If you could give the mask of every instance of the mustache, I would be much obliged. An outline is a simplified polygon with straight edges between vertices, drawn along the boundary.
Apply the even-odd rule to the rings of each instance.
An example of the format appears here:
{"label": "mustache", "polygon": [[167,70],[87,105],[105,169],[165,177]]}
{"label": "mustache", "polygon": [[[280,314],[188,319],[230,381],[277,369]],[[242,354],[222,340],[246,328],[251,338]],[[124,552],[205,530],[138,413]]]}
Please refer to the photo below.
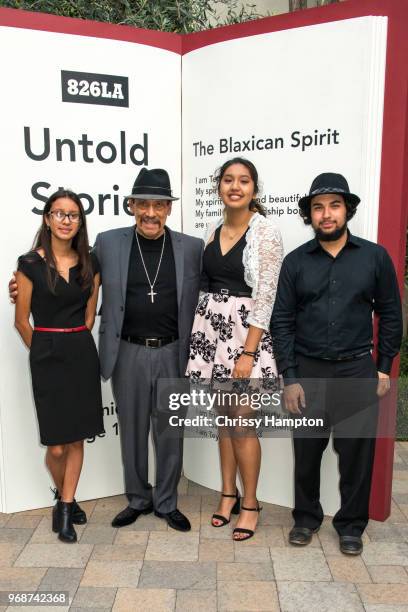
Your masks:
{"label": "mustache", "polygon": [[143,216],[142,219],[142,221],[145,221],[155,223],[159,223],[159,220],[155,217],[151,217]]}

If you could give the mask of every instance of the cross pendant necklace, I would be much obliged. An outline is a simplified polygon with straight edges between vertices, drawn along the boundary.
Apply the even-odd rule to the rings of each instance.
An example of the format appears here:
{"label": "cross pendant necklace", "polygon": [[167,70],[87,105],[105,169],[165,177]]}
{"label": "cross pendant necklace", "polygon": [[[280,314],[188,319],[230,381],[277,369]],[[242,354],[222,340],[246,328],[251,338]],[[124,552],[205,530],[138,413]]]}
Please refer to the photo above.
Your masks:
{"label": "cross pendant necklace", "polygon": [[148,296],[150,296],[152,304],[153,302],[154,304],[154,296],[158,294],[157,293],[153,291],[153,287],[151,285],[151,289],[150,292],[147,293]]}
{"label": "cross pendant necklace", "polygon": [[135,231],[136,239],[141,259],[144,270],[150,287],[150,291],[146,294],[150,297],[152,305],[154,302],[154,298],[157,294],[157,292],[154,292],[154,286],[156,282],[160,268],[164,251],[166,235],[164,231],[163,238],[163,242],[159,261],[155,276],[153,282],[151,282],[145,263],[139,241],[137,229]]}

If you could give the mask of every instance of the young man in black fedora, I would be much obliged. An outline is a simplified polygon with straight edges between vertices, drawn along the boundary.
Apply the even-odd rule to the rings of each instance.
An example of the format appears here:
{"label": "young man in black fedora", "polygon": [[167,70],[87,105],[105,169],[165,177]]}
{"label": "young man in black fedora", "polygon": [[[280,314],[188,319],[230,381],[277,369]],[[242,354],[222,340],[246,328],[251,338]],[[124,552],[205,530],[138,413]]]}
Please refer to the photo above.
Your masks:
{"label": "young man in black fedora", "polygon": [[[323,417],[324,427],[294,434],[295,488],[294,526],[289,535],[289,542],[294,545],[308,545],[324,519],[320,500],[320,472],[321,460],[332,429],[334,449],[339,456],[341,506],[332,521],[339,536],[340,550],[346,554],[356,555],[362,552],[363,546],[361,537],[367,523],[378,411],[378,398],[386,394],[390,386],[389,375],[393,359],[398,353],[402,336],[401,304],[396,274],[391,260],[384,247],[352,235],[346,225],[354,215],[361,199],[350,191],[346,179],[340,174],[324,173],[314,179],[308,196],[299,199],[300,212],[305,224],[312,225],[316,237],[288,254],[283,262],[271,324],[275,357],[285,382],[284,397],[286,407],[290,412]],[[371,353],[373,346],[373,311],[379,316],[377,361],[375,365]]]}
{"label": "young man in black fedora", "polygon": [[[170,435],[163,422],[158,406],[157,387],[159,378],[176,379],[184,377],[188,356],[190,335],[199,294],[203,240],[171,230],[165,225],[172,208],[172,202],[178,199],[172,195],[169,176],[165,169],[142,169],[135,180],[132,192],[126,199],[135,219],[135,225],[103,232],[97,235],[94,249],[100,265],[102,284],[102,312],[99,333],[99,354],[102,378],[112,379],[112,387],[117,405],[126,493],[129,505],[113,519],[112,526],[121,527],[131,524],[141,515],[153,512],[167,521],[170,527],[182,531],[191,530],[190,521],[177,508],[177,488],[181,473],[183,444],[182,435]],[[148,481],[148,441],[150,426],[152,430],[156,459],[156,484],[154,490]],[[14,281],[9,284],[10,297],[15,298],[18,289]]]}

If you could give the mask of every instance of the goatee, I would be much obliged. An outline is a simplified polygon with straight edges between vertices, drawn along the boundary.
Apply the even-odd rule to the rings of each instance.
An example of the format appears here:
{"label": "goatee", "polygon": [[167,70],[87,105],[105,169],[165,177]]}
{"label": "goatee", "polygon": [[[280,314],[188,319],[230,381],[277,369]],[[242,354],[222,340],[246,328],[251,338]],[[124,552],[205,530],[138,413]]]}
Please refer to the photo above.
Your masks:
{"label": "goatee", "polygon": [[347,222],[343,225],[330,233],[323,232],[320,228],[314,229],[316,238],[320,241],[324,242],[328,242],[335,241],[339,239],[344,235],[347,230]]}

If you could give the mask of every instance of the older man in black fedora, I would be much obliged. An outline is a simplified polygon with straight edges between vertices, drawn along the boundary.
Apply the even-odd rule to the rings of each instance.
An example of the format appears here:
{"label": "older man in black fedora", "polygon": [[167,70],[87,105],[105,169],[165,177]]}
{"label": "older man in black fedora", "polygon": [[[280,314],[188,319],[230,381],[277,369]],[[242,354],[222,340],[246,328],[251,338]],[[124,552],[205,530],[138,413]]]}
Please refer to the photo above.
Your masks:
{"label": "older man in black fedora", "polygon": [[[284,400],[289,412],[323,417],[324,427],[294,434],[295,475],[295,506],[293,512],[295,524],[289,535],[289,542],[294,545],[307,545],[318,530],[323,519],[323,512],[320,502],[320,468],[322,456],[332,430],[334,448],[339,457],[341,507],[332,520],[339,537],[340,549],[344,554],[359,555],[363,548],[361,536],[367,524],[378,409],[377,398],[388,391],[390,384],[389,375],[393,359],[398,353],[402,335],[402,322],[400,298],[395,269],[384,247],[352,235],[347,227],[360,201],[358,196],[350,192],[346,179],[340,174],[324,173],[315,178],[308,195],[299,200],[300,213],[306,225],[312,225],[316,237],[287,255],[282,266],[271,324],[276,361],[285,381]],[[375,364],[371,354],[373,346],[373,310],[379,317],[377,360]]]}
{"label": "older man in black fedora", "polygon": [[[203,242],[199,239],[170,230],[165,223],[171,212],[172,202],[178,199],[172,195],[168,173],[164,170],[143,168],[137,177],[131,193],[127,198],[129,207],[135,218],[135,225],[101,233],[97,236],[94,249],[101,266],[103,297],[99,347],[102,376],[106,379],[112,378],[113,391],[117,403],[126,491],[129,505],[112,520],[113,527],[122,527],[135,521],[140,515],[152,512],[165,519],[172,528],[186,532],[191,528],[188,520],[177,508],[177,489],[182,467],[182,437],[171,435],[161,427],[157,403],[157,383],[160,378],[176,379],[184,375],[188,353],[189,339],[196,305],[198,300]],[[148,439],[150,427],[152,428],[156,459],[156,482],[154,490],[148,481]]]}

